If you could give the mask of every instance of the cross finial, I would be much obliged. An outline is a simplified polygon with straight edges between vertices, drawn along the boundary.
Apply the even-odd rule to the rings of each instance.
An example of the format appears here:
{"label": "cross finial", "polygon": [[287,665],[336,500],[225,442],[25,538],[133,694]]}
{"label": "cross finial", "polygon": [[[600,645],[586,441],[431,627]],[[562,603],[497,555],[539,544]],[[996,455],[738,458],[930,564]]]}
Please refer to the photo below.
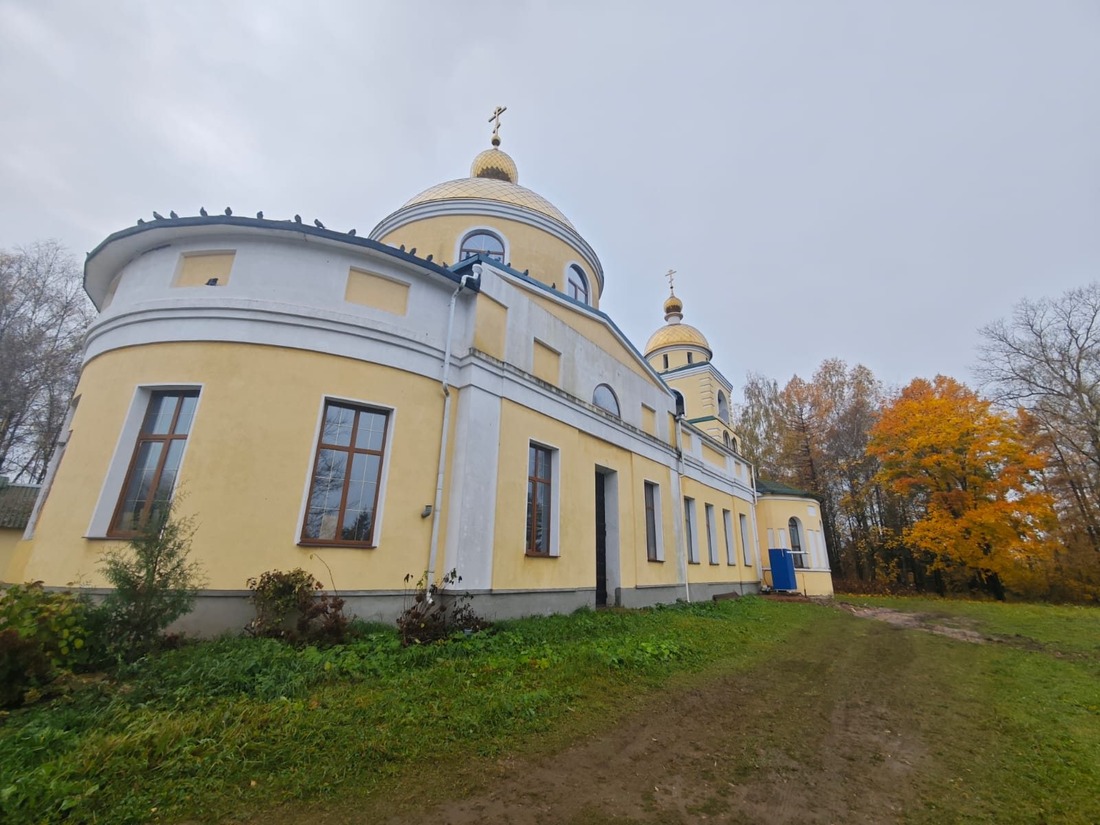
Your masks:
{"label": "cross finial", "polygon": [[669,283],[670,289],[670,293],[674,292],[673,291],[674,281],[674,277],[677,272],[673,269],[669,269],[666,275]]}
{"label": "cross finial", "polygon": [[507,109],[507,107],[496,106],[494,111],[488,122],[494,123],[491,141],[493,146],[499,146],[500,142],[499,134],[500,120],[500,115],[504,113]]}

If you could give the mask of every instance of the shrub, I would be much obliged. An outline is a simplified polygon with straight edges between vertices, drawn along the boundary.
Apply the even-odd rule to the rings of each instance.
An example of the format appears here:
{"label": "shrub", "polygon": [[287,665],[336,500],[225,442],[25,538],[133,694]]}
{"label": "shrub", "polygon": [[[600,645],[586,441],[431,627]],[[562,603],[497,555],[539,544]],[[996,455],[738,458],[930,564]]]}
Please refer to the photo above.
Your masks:
{"label": "shrub", "polygon": [[40,581],[23,585],[13,585],[0,592],[0,631],[10,630],[16,632],[25,642],[37,646],[49,666],[58,670],[72,670],[88,663],[89,612],[87,603],[76,595],[66,592],[47,592]]}
{"label": "shrub", "polygon": [[136,658],[152,650],[167,626],[191,610],[202,582],[201,569],[198,563],[189,560],[190,547],[195,528],[191,519],[175,517],[170,508],[160,516],[151,518],[146,526],[124,546],[109,550],[101,562],[104,574],[114,589],[104,600],[102,607],[106,640],[112,651],[126,659]]}
{"label": "shrub", "polygon": [[322,584],[306,571],[299,568],[291,571],[267,571],[258,578],[250,578],[247,582],[257,614],[245,629],[252,635],[280,639],[292,642],[308,641],[338,644],[344,641],[349,629],[349,618],[343,613],[344,599],[324,592]]}
{"label": "shrub", "polygon": [[[447,639],[459,632],[466,631],[474,632],[486,628],[491,624],[477,615],[471,607],[469,593],[458,596],[447,592],[447,588],[463,580],[453,569],[442,577],[440,584],[427,583],[427,572],[417,581],[410,605],[406,593],[406,606],[396,621],[403,645],[422,644]],[[412,573],[405,576],[406,585],[411,581]]]}
{"label": "shrub", "polygon": [[0,707],[9,707],[21,704],[26,691],[49,680],[51,669],[42,645],[33,640],[22,637],[15,629],[0,629]]}

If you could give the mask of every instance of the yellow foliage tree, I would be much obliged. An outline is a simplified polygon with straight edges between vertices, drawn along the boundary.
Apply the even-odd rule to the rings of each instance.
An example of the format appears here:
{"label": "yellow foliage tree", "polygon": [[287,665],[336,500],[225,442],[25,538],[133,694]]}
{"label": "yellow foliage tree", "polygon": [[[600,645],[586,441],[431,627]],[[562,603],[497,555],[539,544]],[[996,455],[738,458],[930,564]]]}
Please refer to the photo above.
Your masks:
{"label": "yellow foliage tree", "polygon": [[961,572],[977,580],[1000,600],[1004,598],[1006,588],[1031,593],[1040,584],[1055,546],[1050,537],[1057,523],[1051,499],[1037,484],[1046,458],[1026,436],[1019,420],[997,412],[971,389],[949,377],[937,376],[933,382],[916,378],[883,411],[872,432],[868,452],[880,461],[879,479],[890,491],[909,500],[917,517],[902,535],[904,542],[931,555],[940,570]]}

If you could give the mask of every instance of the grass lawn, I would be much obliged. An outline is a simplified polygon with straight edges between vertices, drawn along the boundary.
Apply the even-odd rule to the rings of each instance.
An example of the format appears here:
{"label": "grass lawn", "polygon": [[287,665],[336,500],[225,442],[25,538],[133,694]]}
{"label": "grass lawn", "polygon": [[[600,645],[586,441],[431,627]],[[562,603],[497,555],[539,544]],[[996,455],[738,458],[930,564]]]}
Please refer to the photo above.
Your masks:
{"label": "grass lawn", "polygon": [[[9,713],[0,725],[0,822],[216,822],[252,816],[266,824],[300,822],[420,821],[443,809],[452,822],[493,821],[494,809],[519,822],[696,822],[704,815],[731,822],[816,821],[1084,823],[1100,822],[1100,653],[1097,649],[1099,610],[853,597],[851,601],[947,616],[1019,644],[971,644],[856,617],[821,605],[745,600],[647,611],[612,611],[509,622],[459,643],[403,650],[389,631],[341,648],[293,650],[267,640],[229,639],[176,651],[139,664],[120,683],[92,682],[55,701]],[[515,814],[530,809],[543,820]]]}

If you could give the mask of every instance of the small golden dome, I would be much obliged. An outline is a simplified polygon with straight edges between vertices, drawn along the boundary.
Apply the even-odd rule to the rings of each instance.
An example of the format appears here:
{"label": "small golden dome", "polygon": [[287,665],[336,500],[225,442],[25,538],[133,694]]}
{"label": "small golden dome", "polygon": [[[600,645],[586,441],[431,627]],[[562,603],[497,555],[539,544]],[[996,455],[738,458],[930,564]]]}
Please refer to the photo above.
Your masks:
{"label": "small golden dome", "polygon": [[666,321],[668,315],[674,314],[678,314],[682,316],[683,303],[673,292],[664,303],[664,309],[666,316]]}
{"label": "small golden dome", "polygon": [[518,184],[518,169],[512,158],[506,153],[495,147],[483,151],[476,156],[471,166],[471,178],[484,178],[505,181],[512,184]]}
{"label": "small golden dome", "polygon": [[659,349],[669,347],[689,347],[705,350],[709,359],[712,354],[709,343],[703,334],[693,326],[681,323],[670,323],[656,331],[650,338],[645,347],[646,356]]}

